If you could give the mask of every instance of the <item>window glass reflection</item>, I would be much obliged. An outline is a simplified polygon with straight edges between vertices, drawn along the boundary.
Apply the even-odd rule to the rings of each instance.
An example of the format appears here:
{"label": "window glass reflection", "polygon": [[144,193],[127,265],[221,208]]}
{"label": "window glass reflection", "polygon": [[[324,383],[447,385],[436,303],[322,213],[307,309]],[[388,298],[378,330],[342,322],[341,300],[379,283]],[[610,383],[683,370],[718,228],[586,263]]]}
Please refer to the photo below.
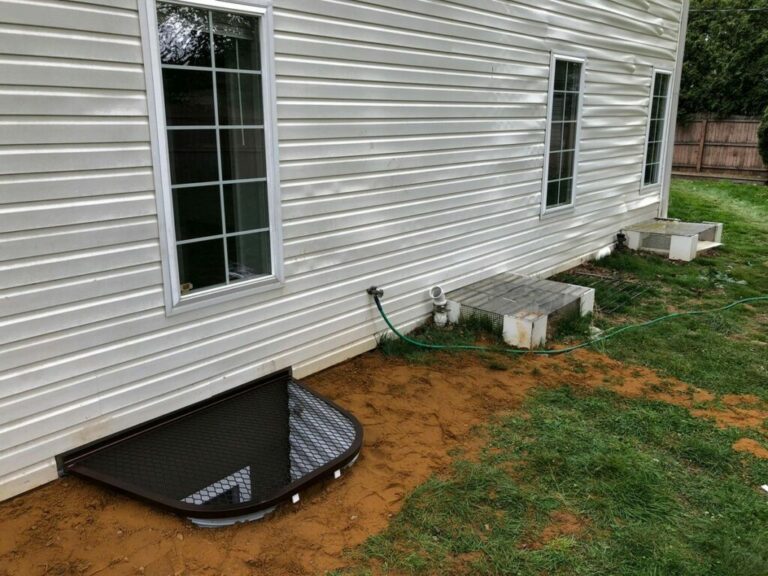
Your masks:
{"label": "window glass reflection", "polygon": [[165,64],[192,66],[211,66],[210,47],[210,31],[208,21],[208,12],[194,7],[163,3],[158,3],[157,7],[158,21],[158,28],[161,62]]}

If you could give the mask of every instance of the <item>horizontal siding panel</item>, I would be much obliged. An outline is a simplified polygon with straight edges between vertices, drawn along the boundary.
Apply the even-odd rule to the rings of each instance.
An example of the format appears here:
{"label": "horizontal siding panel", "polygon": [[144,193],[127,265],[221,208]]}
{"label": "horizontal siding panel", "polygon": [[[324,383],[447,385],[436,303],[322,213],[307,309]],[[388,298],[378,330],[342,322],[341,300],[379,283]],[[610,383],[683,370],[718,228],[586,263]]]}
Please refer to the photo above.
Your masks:
{"label": "horizontal siding panel", "polygon": [[[52,307],[68,304],[160,284],[162,280],[159,263],[150,265],[123,269],[112,272],[92,274],[62,281],[36,284],[30,287],[23,287],[0,292],[0,309],[9,320],[18,317],[17,325],[24,322],[26,312],[43,311]],[[46,334],[50,332],[50,322],[46,329],[37,334]],[[60,322],[56,325],[60,329],[69,329]],[[89,318],[88,323],[96,322],[93,318]]]}
{"label": "horizontal siding panel", "polygon": [[151,155],[148,145],[143,144],[97,145],[85,145],[73,147],[46,145],[19,147],[0,147],[0,175],[27,173],[39,173],[42,167],[51,172],[68,171],[78,171],[151,166]]}
{"label": "horizontal siding panel", "polygon": [[[633,53],[651,57],[664,57],[676,49],[676,34],[670,34],[667,40],[655,33],[654,44],[646,35],[634,35],[626,31],[616,37],[581,31],[583,27],[576,28],[574,18],[559,15],[557,11],[532,13],[532,19],[514,18],[502,18],[486,11],[468,11],[444,2],[413,0],[381,0],[382,7],[376,7],[337,0],[333,2],[322,0],[285,0],[281,6],[305,13],[313,13],[377,25],[385,23],[394,27],[447,35],[484,42],[513,45],[535,50],[546,51],[546,38],[582,47],[588,54],[626,51],[630,42]],[[413,11],[406,13],[390,9],[392,7]],[[603,28],[609,35],[611,28]]]}
{"label": "horizontal siding panel", "polygon": [[492,132],[457,136],[453,135],[443,136],[430,135],[422,137],[374,139],[362,139],[335,141],[329,139],[324,141],[287,143],[280,146],[280,157],[283,162],[310,159],[352,157],[371,155],[418,152],[427,148],[433,151],[444,150],[454,150],[498,146],[518,146],[522,144],[531,144],[543,142],[544,132]]}
{"label": "horizontal siding panel", "polygon": [[36,462],[32,465],[18,469],[12,473],[6,475],[0,476],[0,501],[4,500],[18,494],[37,487],[47,482],[55,480],[58,476],[58,468],[54,459],[46,459],[45,460]]}
{"label": "horizontal siding panel", "polygon": [[329,100],[323,101],[292,99],[283,99],[278,101],[278,115],[285,119],[307,118],[318,119],[364,119],[380,118],[384,119],[395,118],[460,118],[477,117],[481,118],[518,117],[527,118],[542,117],[546,105],[508,104],[452,104],[448,102],[401,103],[380,101],[374,103],[338,100],[334,101]]}
{"label": "horizontal siding panel", "polygon": [[108,354],[109,344],[141,335],[152,330],[152,322],[163,323],[164,311],[158,309],[139,314],[113,318],[74,329],[53,331],[43,336],[0,346],[0,363],[5,369],[12,370],[27,365],[31,371],[40,368],[33,365],[93,348],[103,349]]}
{"label": "horizontal siding panel", "polygon": [[69,30],[101,32],[107,30],[114,34],[138,36],[139,29],[138,16],[135,11],[114,9],[108,7],[91,5],[72,1],[28,0],[0,0],[0,13],[5,23],[41,26],[52,28],[63,28]]}
{"label": "horizontal siding panel", "polygon": [[51,200],[86,197],[153,190],[154,186],[151,169],[147,167],[136,168],[132,167],[124,169],[107,169],[99,171],[73,172],[32,173],[23,175],[0,176],[0,204]]}
{"label": "horizontal siding panel", "polygon": [[[549,59],[540,56],[528,65],[492,58],[493,48],[485,46],[477,47],[478,56],[468,56],[457,53],[450,48],[457,42],[453,39],[446,39],[445,53],[425,50],[407,49],[397,42],[405,41],[408,46],[410,38],[392,37],[392,45],[386,44],[379,46],[352,42],[346,40],[322,40],[315,37],[296,37],[279,34],[275,38],[277,49],[281,55],[302,56],[308,54],[327,60],[345,60],[363,65],[370,62],[378,65],[416,66],[420,69],[431,69],[437,72],[461,72],[466,73],[515,75],[539,79],[547,76]],[[354,34],[356,27],[350,30],[344,29],[340,34],[349,33],[354,36],[359,35],[364,38],[366,30],[358,30],[358,34]],[[282,73],[281,67],[283,58],[276,56],[278,74]],[[418,43],[428,45],[429,41]]]}
{"label": "horizontal siding panel", "polygon": [[498,71],[491,72],[482,70],[471,72],[460,72],[453,69],[441,70],[404,65],[396,66],[373,65],[369,62],[332,61],[316,58],[310,59],[288,58],[284,56],[276,60],[281,78],[306,77],[311,68],[311,78],[327,80],[382,82],[392,82],[394,78],[400,84],[407,84],[488,89],[507,89],[524,86],[526,90],[540,93],[546,92],[548,85],[546,78],[547,70],[544,66],[527,69],[516,69],[514,74],[503,74]]}
{"label": "horizontal siding panel", "polygon": [[541,169],[543,162],[542,157],[529,157],[520,159],[473,162],[391,173],[378,173],[355,176],[345,179],[340,178],[323,180],[290,182],[283,184],[281,192],[286,200],[360,192],[366,190],[413,185],[493,174],[505,173],[520,170],[530,170]]}
{"label": "horizontal siding panel", "polygon": [[[283,220],[288,223],[308,215],[318,216],[335,214],[352,210],[362,210],[390,204],[448,196],[485,188],[506,187],[510,195],[518,195],[514,186],[531,179],[531,175],[527,171],[523,171],[458,178],[396,188],[376,189],[357,194],[337,194],[315,198],[305,198],[283,203],[282,210]],[[540,170],[536,175],[541,176]]]}
{"label": "horizontal siding panel", "polygon": [[412,171],[416,173],[424,173],[432,168],[451,167],[471,162],[475,158],[482,157],[485,161],[514,162],[526,162],[531,156],[540,155],[544,144],[532,143],[527,146],[506,147],[502,146],[416,153],[334,159],[318,161],[285,162],[281,164],[280,171],[281,177],[287,181],[301,179],[313,179],[350,176],[359,174],[385,178],[387,174],[399,171]]}
{"label": "horizontal siding panel", "polygon": [[[539,65],[538,70],[548,65],[549,59],[544,52],[538,49],[543,41],[535,41],[536,47],[521,45],[504,37],[500,43],[485,37],[478,41],[464,34],[464,30],[451,34],[442,29],[436,35],[420,27],[412,31],[407,27],[378,26],[344,19],[336,19],[317,14],[311,15],[277,10],[275,19],[276,31],[276,51],[280,54],[310,55],[348,60],[366,60],[376,63],[392,63],[409,64],[403,57],[410,55],[412,64],[417,66],[463,70],[482,70],[491,72],[497,69],[501,73],[523,74],[525,65]],[[315,46],[315,50],[308,49],[309,45]],[[344,58],[344,48],[349,56]],[[419,23],[411,19],[410,24]]]}
{"label": "horizontal siding panel", "polygon": [[0,92],[0,115],[22,115],[57,116],[61,115],[104,116],[147,116],[146,95],[142,92],[125,92],[114,90],[30,87],[1,87]]}
{"label": "horizontal siding panel", "polygon": [[380,84],[368,82],[339,82],[280,79],[277,83],[277,93],[280,98],[345,99],[363,102],[368,100],[398,102],[428,102],[502,104],[510,103],[546,105],[546,95],[540,91],[493,90],[489,88],[481,91],[466,87],[448,88],[432,86],[428,87],[408,85]]}
{"label": "horizontal siding panel", "polygon": [[0,207],[0,218],[7,218],[10,222],[6,228],[8,232],[23,230],[35,230],[57,226],[62,220],[72,225],[88,222],[103,222],[126,218],[150,215],[156,212],[155,195],[150,193],[143,194],[127,194],[115,196],[103,196],[65,201],[25,204],[7,204]]}
{"label": "horizontal siding panel", "polygon": [[74,144],[89,144],[122,142],[126,143],[147,142],[149,138],[148,120],[139,118],[116,118],[112,119],[52,117],[42,120],[37,117],[18,117],[0,118],[0,146],[15,145]]}
{"label": "horizontal siding panel", "polygon": [[81,4],[89,4],[100,7],[108,6],[106,7],[118,8],[126,10],[136,10],[136,0],[77,0]]}
{"label": "horizontal siding panel", "polygon": [[113,34],[76,32],[69,30],[31,26],[15,26],[1,22],[0,27],[0,53],[11,55],[70,58],[77,59],[140,64],[142,60],[141,44],[137,37],[117,36]]}
{"label": "horizontal siding panel", "polygon": [[158,242],[154,241],[133,244],[119,245],[96,250],[86,250],[62,254],[45,258],[30,258],[0,262],[0,289],[22,286],[102,271],[156,262],[160,259]]}
{"label": "horizontal siding panel", "polygon": [[45,59],[16,56],[12,57],[0,57],[0,75],[5,85],[64,87],[136,90],[142,90],[144,86],[144,71],[142,65],[96,64],[91,62],[57,59]]}
{"label": "horizontal siding panel", "polygon": [[[162,287],[146,288],[142,285],[141,289],[104,296],[94,295],[86,300],[53,307],[47,307],[32,314],[18,314],[0,319],[0,344],[31,338],[49,332],[52,323],[63,329],[80,326],[112,317],[126,315],[159,307],[163,305]],[[7,303],[13,305],[13,299],[8,299]],[[1,299],[3,308],[6,302]],[[153,275],[156,282],[158,275]]]}
{"label": "horizontal siding panel", "polygon": [[445,134],[455,135],[462,134],[485,134],[490,135],[496,132],[513,132],[545,131],[546,123],[542,118],[475,119],[473,118],[432,120],[416,119],[403,120],[399,119],[330,121],[315,120],[297,121],[280,121],[279,126],[281,149],[294,144],[294,140],[319,140],[315,144],[321,144],[327,140],[338,138],[368,138],[392,136],[398,137],[417,136],[437,136]]}
{"label": "horizontal siding panel", "polygon": [[294,245],[293,239],[300,238],[304,240],[328,234],[342,234],[351,229],[383,224],[405,219],[411,219],[426,215],[436,217],[442,214],[456,212],[462,219],[468,210],[482,206],[482,210],[488,210],[496,202],[505,202],[515,197],[513,190],[506,186],[486,190],[481,189],[461,194],[455,194],[417,201],[409,201],[370,208],[364,211],[340,211],[332,215],[321,217],[308,217],[302,220],[285,223],[286,247]]}
{"label": "horizontal siding panel", "polygon": [[[498,18],[508,22],[512,17],[535,22],[545,20],[555,27],[563,29],[572,28],[577,21],[583,29],[591,29],[632,42],[641,42],[650,38],[660,38],[666,41],[668,48],[674,50],[677,37],[677,14],[666,14],[667,18],[662,17],[657,10],[641,10],[642,5],[635,5],[631,11],[623,7],[619,10],[613,2],[555,1],[545,8],[538,2],[527,0],[516,1],[515,13],[511,16],[508,3],[501,0],[452,0],[457,4],[473,9],[477,12],[490,11]],[[433,2],[425,2],[421,2],[425,4],[436,4]],[[489,24],[495,22],[489,19]]]}
{"label": "horizontal siding panel", "polygon": [[125,218],[123,215],[119,220],[99,221],[86,224],[59,226],[50,226],[58,221],[44,223],[47,227],[36,229],[27,229],[22,231],[0,235],[0,254],[13,254],[16,259],[21,258],[39,257],[81,250],[115,245],[122,243],[157,239],[158,226],[156,217]]}

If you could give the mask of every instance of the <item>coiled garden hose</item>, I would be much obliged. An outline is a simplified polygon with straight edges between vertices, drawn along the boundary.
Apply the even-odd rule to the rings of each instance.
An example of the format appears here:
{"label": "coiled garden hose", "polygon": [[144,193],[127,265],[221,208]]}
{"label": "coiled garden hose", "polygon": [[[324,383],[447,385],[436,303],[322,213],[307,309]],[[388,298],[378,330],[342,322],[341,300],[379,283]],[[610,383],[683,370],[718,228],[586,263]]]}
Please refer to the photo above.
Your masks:
{"label": "coiled garden hose", "polygon": [[698,310],[668,314],[646,322],[609,329],[600,336],[579,344],[564,348],[547,350],[525,350],[510,348],[477,346],[473,345],[446,345],[425,343],[411,338],[399,332],[386,315],[380,300],[384,292],[374,287],[367,291],[373,297],[380,314],[389,328],[397,337],[406,342],[420,348],[436,350],[461,350],[504,353],[521,355],[530,354],[545,356],[552,356],[570,353],[580,349],[595,345],[628,331],[651,326],[667,320],[689,316],[708,315],[728,310],[741,305],[760,302],[768,302],[768,295],[741,299],[724,306],[708,310]]}

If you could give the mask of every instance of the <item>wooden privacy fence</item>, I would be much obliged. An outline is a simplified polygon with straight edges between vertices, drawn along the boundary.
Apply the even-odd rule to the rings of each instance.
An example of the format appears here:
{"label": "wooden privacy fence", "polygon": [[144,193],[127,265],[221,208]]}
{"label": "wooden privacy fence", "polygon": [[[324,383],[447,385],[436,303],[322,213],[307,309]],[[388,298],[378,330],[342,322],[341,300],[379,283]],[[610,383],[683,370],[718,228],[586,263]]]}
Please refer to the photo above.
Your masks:
{"label": "wooden privacy fence", "polygon": [[758,151],[757,138],[757,131],[760,119],[750,117],[733,117],[722,119],[711,119],[707,117],[698,117],[686,124],[678,122],[675,141],[673,168],[673,174],[678,175],[728,179],[744,181],[764,182],[768,181],[768,167],[764,165]]}

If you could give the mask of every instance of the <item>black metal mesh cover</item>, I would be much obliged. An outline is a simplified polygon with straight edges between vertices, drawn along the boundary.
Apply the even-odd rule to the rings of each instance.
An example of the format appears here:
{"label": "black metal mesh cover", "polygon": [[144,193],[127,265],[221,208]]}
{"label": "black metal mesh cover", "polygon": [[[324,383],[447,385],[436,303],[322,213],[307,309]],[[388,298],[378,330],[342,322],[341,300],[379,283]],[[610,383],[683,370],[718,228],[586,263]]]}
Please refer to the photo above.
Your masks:
{"label": "black metal mesh cover", "polygon": [[327,472],[332,472],[355,457],[361,445],[362,430],[354,417],[311,392],[286,374],[259,383],[224,398],[203,403],[166,419],[64,458],[65,471],[95,479],[184,513],[207,517],[249,513],[267,507],[297,491],[304,484]]}

